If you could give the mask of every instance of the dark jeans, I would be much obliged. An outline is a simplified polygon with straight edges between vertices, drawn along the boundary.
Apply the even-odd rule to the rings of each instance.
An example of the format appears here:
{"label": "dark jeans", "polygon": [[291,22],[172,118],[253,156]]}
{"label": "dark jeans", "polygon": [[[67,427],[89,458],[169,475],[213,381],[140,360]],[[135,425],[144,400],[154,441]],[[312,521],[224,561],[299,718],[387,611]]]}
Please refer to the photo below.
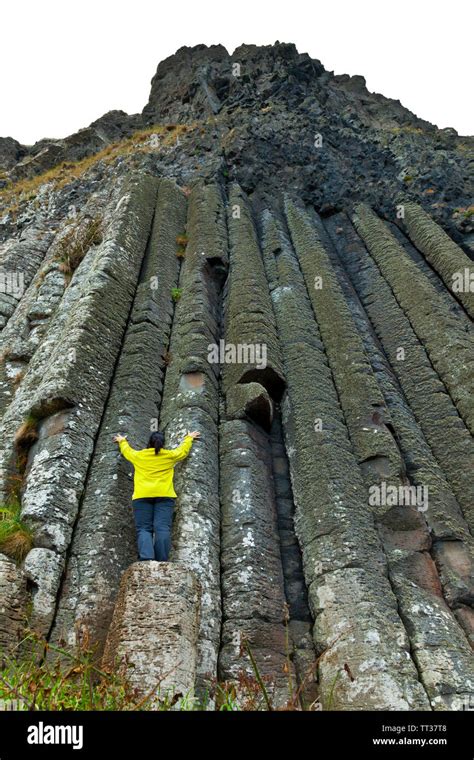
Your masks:
{"label": "dark jeans", "polygon": [[137,536],[138,551],[140,560],[148,560],[167,561],[171,544],[171,531],[175,498],[167,497],[141,498],[132,500]]}

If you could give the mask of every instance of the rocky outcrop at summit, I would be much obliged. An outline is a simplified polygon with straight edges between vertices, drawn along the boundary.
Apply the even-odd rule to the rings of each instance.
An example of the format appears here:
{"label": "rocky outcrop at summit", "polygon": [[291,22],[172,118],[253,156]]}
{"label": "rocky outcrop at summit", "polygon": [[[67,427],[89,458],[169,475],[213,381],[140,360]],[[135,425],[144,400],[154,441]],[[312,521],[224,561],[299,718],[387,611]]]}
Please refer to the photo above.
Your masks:
{"label": "rocky outcrop at summit", "polygon": [[[4,173],[0,193],[0,497],[30,536],[23,555],[6,545],[0,555],[0,647],[13,650],[29,627],[57,646],[92,641],[105,665],[134,658],[136,687],[144,694],[179,662],[177,683],[165,680],[166,689],[200,700],[224,683],[237,690],[259,673],[275,706],[333,709],[462,710],[474,699],[473,638],[474,425],[472,403],[474,359],[471,182],[467,169],[472,140],[431,126],[391,100],[367,92],[363,78],[336,76],[291,45],[241,46],[230,56],[222,46],[185,48],[159,65],[145,110],[138,117],[112,112],[61,144],[57,159],[51,144],[25,149],[11,141],[0,142]],[[167,445],[175,446],[188,428],[203,433],[176,472],[177,499],[170,563],[136,563],[135,531],[130,507],[132,467],[119,456],[112,434],[124,431],[139,449],[157,427],[165,431]]]}

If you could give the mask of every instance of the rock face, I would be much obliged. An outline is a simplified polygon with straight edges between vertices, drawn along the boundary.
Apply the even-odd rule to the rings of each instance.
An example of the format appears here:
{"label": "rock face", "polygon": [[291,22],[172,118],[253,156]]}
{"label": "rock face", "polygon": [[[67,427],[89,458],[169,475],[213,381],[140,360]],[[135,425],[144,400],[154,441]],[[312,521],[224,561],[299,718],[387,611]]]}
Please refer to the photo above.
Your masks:
{"label": "rock face", "polygon": [[103,665],[111,670],[120,667],[120,662],[125,656],[132,667],[127,671],[132,686],[137,690],[139,699],[152,693],[151,705],[156,707],[159,700],[171,700],[180,696],[192,701],[195,683],[197,658],[196,649],[199,626],[201,589],[193,573],[178,563],[162,563],[150,561],[133,563],[123,575],[103,657]]}
{"label": "rock face", "polygon": [[[91,640],[108,666],[125,655],[135,660],[135,684],[143,693],[179,663],[169,687],[200,698],[218,682],[251,683],[257,667],[276,706],[319,704],[323,709],[462,710],[472,701],[474,469],[473,412],[474,351],[471,181],[467,169],[473,139],[436,129],[395,102],[368,92],[362,77],[336,76],[290,45],[242,46],[230,56],[222,46],[185,48],[159,65],[145,109],[138,117],[113,111],[70,139],[23,148],[11,140],[0,141],[0,355],[0,491],[5,504],[19,503],[21,519],[32,532],[33,546],[21,563],[0,554],[0,647],[13,650],[27,626],[57,644]],[[175,474],[177,499],[170,563],[137,563],[131,500],[133,467],[120,457],[112,434],[127,431],[131,444],[140,449],[157,426],[165,432],[167,446],[177,445],[188,428],[203,433]]]}

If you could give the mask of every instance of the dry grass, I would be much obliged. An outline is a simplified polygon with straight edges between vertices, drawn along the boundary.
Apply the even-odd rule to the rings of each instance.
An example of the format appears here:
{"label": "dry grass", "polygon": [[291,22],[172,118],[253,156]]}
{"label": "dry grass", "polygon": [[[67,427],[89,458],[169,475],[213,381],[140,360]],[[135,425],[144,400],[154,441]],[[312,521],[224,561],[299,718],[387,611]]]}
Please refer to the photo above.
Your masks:
{"label": "dry grass", "polygon": [[13,382],[14,388],[17,389],[20,385],[26,373],[26,369],[23,369],[18,372],[15,376]]}
{"label": "dry grass", "polygon": [[63,162],[52,168],[33,177],[11,182],[4,188],[0,189],[0,207],[4,207],[4,213],[17,214],[21,203],[35,198],[40,187],[48,183],[52,184],[54,190],[59,190],[74,181],[80,179],[82,175],[101,161],[107,164],[113,163],[117,158],[132,155],[138,153],[150,153],[158,151],[164,147],[174,144],[180,135],[195,129],[197,125],[176,125],[156,125],[136,132],[129,137],[109,145],[100,151],[75,162]]}
{"label": "dry grass", "polygon": [[184,234],[176,236],[176,241],[178,247],[176,254],[178,258],[184,258],[187,244],[188,244],[188,237]]}
{"label": "dry grass", "polygon": [[17,449],[27,449],[38,439],[37,424],[38,420],[34,415],[30,415],[17,430],[14,437],[14,442]]}
{"label": "dry grass", "polygon": [[80,227],[70,230],[60,243],[60,248],[56,258],[60,263],[59,268],[65,275],[67,280],[70,281],[74,272],[77,268],[87,253],[90,247],[98,245],[102,242],[103,237],[102,232],[102,220],[98,217],[89,219],[84,231]]}

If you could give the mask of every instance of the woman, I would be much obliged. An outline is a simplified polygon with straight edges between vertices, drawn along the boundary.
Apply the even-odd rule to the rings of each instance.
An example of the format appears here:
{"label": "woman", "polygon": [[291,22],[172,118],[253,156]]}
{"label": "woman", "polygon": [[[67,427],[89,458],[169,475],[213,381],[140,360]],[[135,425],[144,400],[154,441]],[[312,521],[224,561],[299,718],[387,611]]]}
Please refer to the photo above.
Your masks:
{"label": "woman", "polygon": [[133,449],[126,440],[126,436],[115,435],[113,440],[119,444],[121,454],[134,465],[134,488],[132,500],[137,537],[139,560],[147,560],[168,561],[171,542],[171,532],[174,504],[176,497],[173,484],[174,466],[189,454],[194,439],[200,438],[200,432],[194,431],[187,434],[181,445],[174,449],[163,449],[164,437],[163,432],[153,432],[149,439],[148,448],[140,450]]}

